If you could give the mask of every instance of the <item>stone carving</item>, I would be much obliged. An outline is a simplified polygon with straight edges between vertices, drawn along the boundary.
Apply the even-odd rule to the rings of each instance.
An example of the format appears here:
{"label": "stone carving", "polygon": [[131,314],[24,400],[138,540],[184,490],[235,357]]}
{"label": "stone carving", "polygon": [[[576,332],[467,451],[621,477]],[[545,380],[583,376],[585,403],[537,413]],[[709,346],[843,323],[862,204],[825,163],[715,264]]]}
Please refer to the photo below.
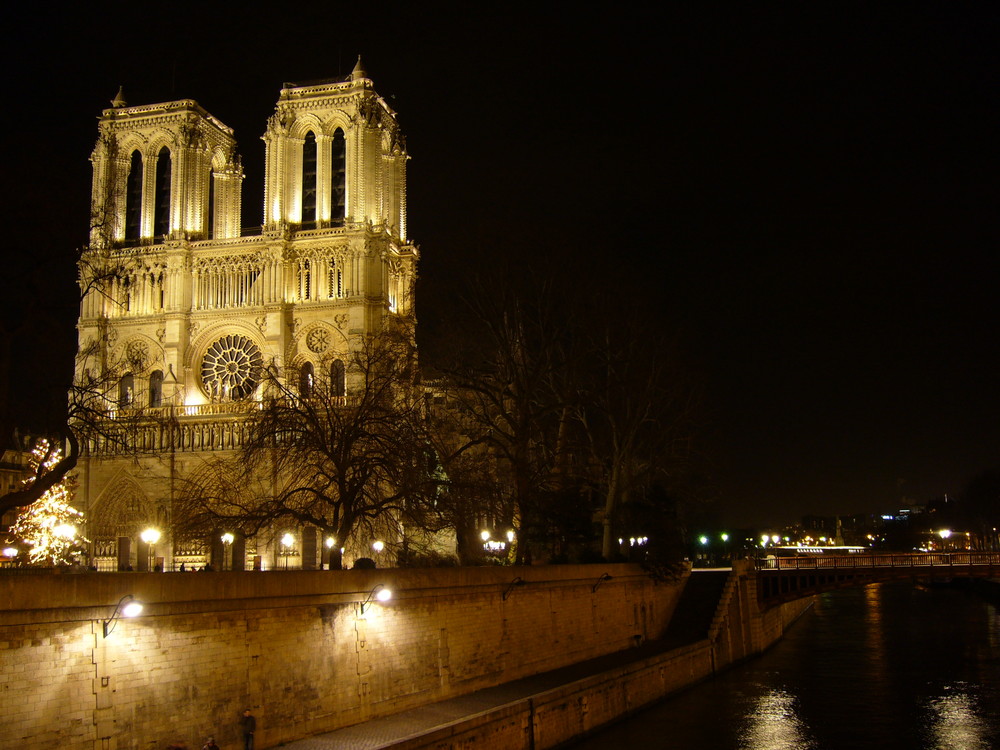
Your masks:
{"label": "stone carving", "polygon": [[343,329],[348,320],[349,315],[345,313],[341,313],[336,315],[335,315],[333,319],[335,324],[338,329]]}
{"label": "stone carving", "polygon": [[130,340],[126,346],[126,358],[128,363],[133,366],[139,368],[144,367],[148,360],[149,356],[149,348],[145,341],[139,340]]}
{"label": "stone carving", "polygon": [[330,336],[328,331],[322,328],[315,328],[308,333],[306,340],[306,344],[310,351],[317,353],[323,353],[328,349],[330,342]]}
{"label": "stone carving", "polygon": [[255,323],[258,329],[264,336],[266,333],[268,322],[266,314],[255,318]]}

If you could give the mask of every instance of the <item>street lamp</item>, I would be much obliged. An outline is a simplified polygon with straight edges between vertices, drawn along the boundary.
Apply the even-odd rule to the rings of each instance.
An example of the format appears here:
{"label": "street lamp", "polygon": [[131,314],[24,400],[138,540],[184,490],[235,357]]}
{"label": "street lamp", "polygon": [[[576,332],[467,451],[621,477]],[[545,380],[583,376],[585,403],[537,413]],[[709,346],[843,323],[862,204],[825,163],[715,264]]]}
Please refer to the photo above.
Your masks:
{"label": "street lamp", "polygon": [[232,533],[226,532],[221,535],[221,540],[224,546],[223,565],[223,569],[226,569],[227,562],[227,558],[229,558],[229,569],[232,570],[231,550],[231,546],[233,543],[235,538]]}
{"label": "street lamp", "polygon": [[383,542],[379,540],[377,540],[372,544],[372,548],[375,553],[381,553],[385,546]]}
{"label": "street lamp", "polygon": [[942,541],[942,547],[943,549],[947,547],[946,541],[951,537],[952,533],[951,529],[942,529],[937,532]]}
{"label": "street lamp", "polygon": [[147,547],[147,551],[146,569],[149,570],[153,567],[151,563],[155,561],[155,544],[159,541],[161,534],[156,528],[148,528],[140,533],[140,538]]}
{"label": "street lamp", "polygon": [[294,537],[290,532],[283,535],[280,541],[282,548],[282,554],[284,558],[285,565],[284,566],[287,571],[288,568],[288,558],[291,554],[291,549],[294,543]]}

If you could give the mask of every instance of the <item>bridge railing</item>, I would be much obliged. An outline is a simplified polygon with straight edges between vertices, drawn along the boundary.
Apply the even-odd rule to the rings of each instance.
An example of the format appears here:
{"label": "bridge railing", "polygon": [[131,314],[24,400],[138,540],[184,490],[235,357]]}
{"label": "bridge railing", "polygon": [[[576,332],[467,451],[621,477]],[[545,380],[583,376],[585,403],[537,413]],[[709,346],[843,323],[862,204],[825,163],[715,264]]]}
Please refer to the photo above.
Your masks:
{"label": "bridge railing", "polygon": [[802,556],[794,557],[771,557],[755,560],[755,569],[764,571],[785,570],[884,568],[944,568],[964,566],[1000,566],[1000,552],[952,552],[950,553],[875,553],[871,554]]}

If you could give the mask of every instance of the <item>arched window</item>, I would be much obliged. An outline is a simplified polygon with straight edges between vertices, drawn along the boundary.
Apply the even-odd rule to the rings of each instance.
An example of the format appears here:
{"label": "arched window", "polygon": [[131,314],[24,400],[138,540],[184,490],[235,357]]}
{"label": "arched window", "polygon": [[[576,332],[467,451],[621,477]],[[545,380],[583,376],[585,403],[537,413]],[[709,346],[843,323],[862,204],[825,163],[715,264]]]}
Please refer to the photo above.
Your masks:
{"label": "arched window", "polygon": [[154,236],[159,237],[168,235],[170,230],[171,163],[171,156],[168,147],[163,147],[159,152],[156,163],[155,184],[154,229]]}
{"label": "arched window", "polygon": [[129,406],[133,403],[134,395],[134,376],[130,373],[122,376],[119,382],[118,404],[122,409]]}
{"label": "arched window", "polygon": [[310,131],[306,135],[304,140],[302,158],[302,206],[301,223],[316,222],[317,173],[317,145],[315,135]]}
{"label": "arched window", "polygon": [[343,298],[343,275],[341,270],[334,259],[331,259],[329,263],[329,273],[328,286],[330,298]]}
{"label": "arched window", "polygon": [[345,367],[343,361],[338,359],[333,362],[331,366],[331,394],[336,397],[341,397],[346,396],[346,388]]}
{"label": "arched window", "polygon": [[304,398],[308,398],[312,396],[315,383],[314,380],[314,368],[312,363],[307,362],[302,367],[300,371],[300,376],[299,389],[300,395]]}
{"label": "arched window", "polygon": [[209,167],[208,176],[208,200],[206,224],[206,239],[214,239],[215,196],[214,171]]}
{"label": "arched window", "polygon": [[149,407],[158,407],[162,405],[162,394],[163,374],[161,370],[157,370],[151,373],[149,380]]}
{"label": "arched window", "polygon": [[335,223],[342,223],[345,217],[346,195],[346,143],[344,133],[339,127],[335,132],[332,143],[331,162],[331,221]]}
{"label": "arched window", "polygon": [[126,185],[125,232],[125,240],[139,240],[141,229],[141,219],[143,168],[141,153],[137,150],[132,153]]}

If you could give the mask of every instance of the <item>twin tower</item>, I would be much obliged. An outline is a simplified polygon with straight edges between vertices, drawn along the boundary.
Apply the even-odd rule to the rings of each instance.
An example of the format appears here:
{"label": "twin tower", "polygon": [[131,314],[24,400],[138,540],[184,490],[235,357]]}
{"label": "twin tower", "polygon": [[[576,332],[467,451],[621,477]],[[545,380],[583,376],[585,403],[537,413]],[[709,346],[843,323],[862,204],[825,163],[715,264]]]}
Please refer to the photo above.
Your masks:
{"label": "twin tower", "polygon": [[410,315],[417,254],[406,233],[406,150],[394,113],[374,90],[359,62],[347,80],[285,85],[267,125],[263,219],[260,227],[241,229],[242,168],[232,130],[190,99],[128,108],[119,96],[101,116],[93,161],[91,249],[80,268],[84,295],[79,326],[84,369],[122,368],[126,382],[117,398],[123,406],[194,405],[251,398],[258,384],[252,367],[233,366],[233,362],[276,364],[277,368],[327,367],[348,355],[351,334],[376,331],[387,314]]}
{"label": "twin tower", "polygon": [[105,383],[111,415],[129,410],[169,414],[172,427],[142,436],[145,459],[117,457],[113,446],[92,445],[80,468],[80,496],[96,560],[122,562],[122,543],[150,524],[170,527],[173,491],[179,474],[193,469],[200,453],[238,449],[241,403],[260,397],[262,367],[290,378],[319,378],[346,393],[351,375],[345,364],[362,336],[379,330],[390,316],[411,319],[418,252],[406,235],[406,148],[393,111],[377,93],[359,61],[347,79],[284,85],[265,132],[264,206],[261,227],[241,228],[241,187],[244,175],[232,130],[191,100],[127,107],[120,94],[99,119],[99,136],[93,155],[91,244],[81,259],[78,380]]}

